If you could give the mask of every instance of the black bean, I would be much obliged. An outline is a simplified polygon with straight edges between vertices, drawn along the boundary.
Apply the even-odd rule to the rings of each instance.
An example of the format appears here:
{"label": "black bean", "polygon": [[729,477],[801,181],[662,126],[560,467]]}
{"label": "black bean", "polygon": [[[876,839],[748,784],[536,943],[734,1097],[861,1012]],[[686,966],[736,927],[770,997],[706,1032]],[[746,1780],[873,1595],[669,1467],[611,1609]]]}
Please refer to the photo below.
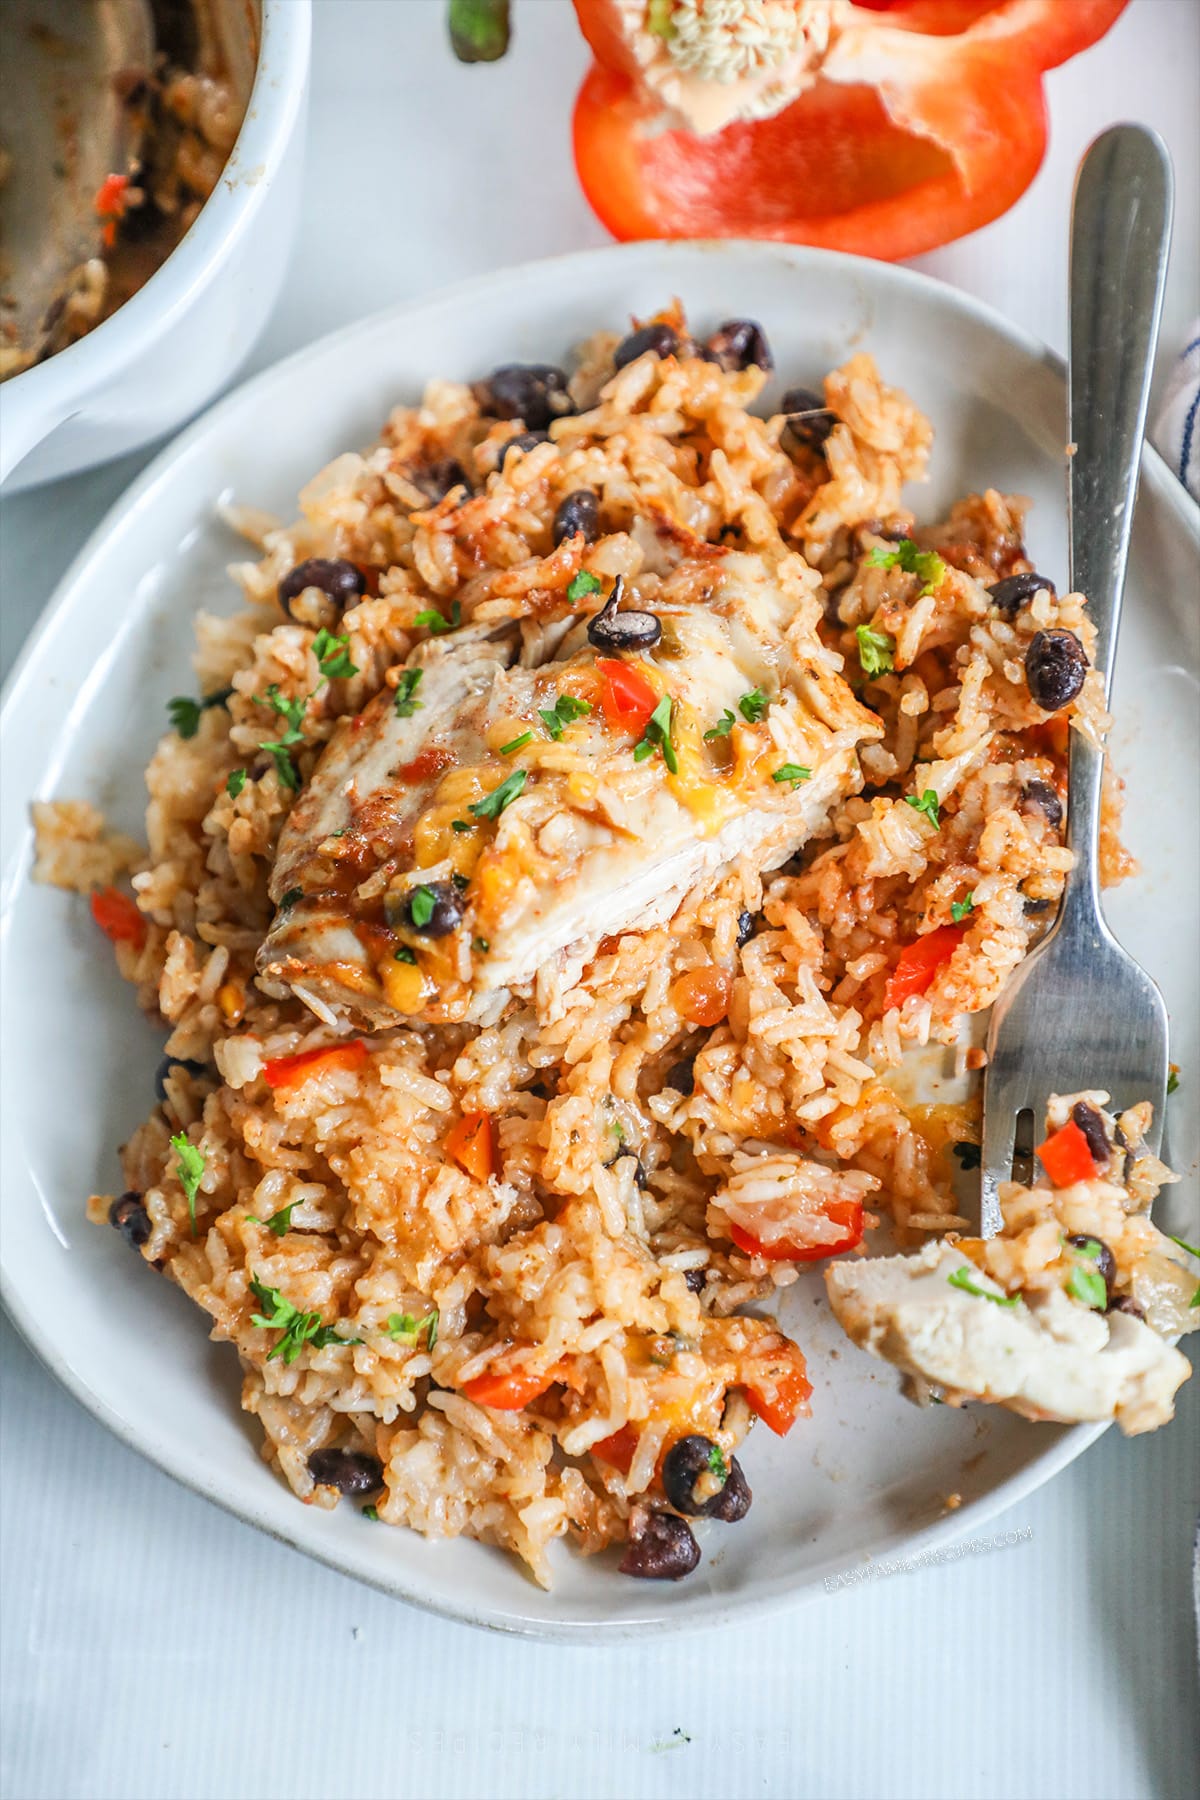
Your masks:
{"label": "black bean", "polygon": [[693,1571],[700,1561],[699,1547],[686,1521],[672,1514],[654,1511],[644,1506],[636,1506],[631,1513],[629,1523],[629,1543],[619,1566],[620,1573],[644,1579],[678,1579]]}
{"label": "black bean", "polygon": [[1120,1294],[1110,1297],[1106,1310],[1107,1313],[1124,1313],[1144,1322],[1146,1317],[1144,1311],[1129,1295]]}
{"label": "black bean", "polygon": [[308,1470],[315,1483],[322,1486],[332,1486],[346,1496],[364,1495],[378,1490],[383,1484],[383,1470],[379,1459],[367,1453],[331,1448],[315,1451],[308,1459]]}
{"label": "black bean", "polygon": [[635,1165],[633,1173],[634,1181],[637,1188],[644,1191],[649,1186],[649,1177],[639,1156],[631,1151],[625,1151],[613,1161],[617,1163],[632,1158]]}
{"label": "black bean", "polygon": [[539,445],[550,441],[549,435],[545,430],[523,432],[508,440],[501,446],[497,459],[497,468],[502,469],[509,453],[514,451],[524,454]]}
{"label": "black bean", "polygon": [[210,1072],[207,1064],[191,1059],[169,1056],[165,1056],[160,1063],[154,1078],[154,1092],[159,1103],[164,1103],[167,1099],[165,1084],[166,1080],[172,1069],[181,1069],[192,1075],[199,1077]]}
{"label": "black bean", "polygon": [[[424,936],[434,938],[447,936],[456,930],[462,919],[465,908],[463,895],[454,881],[434,881],[409,889],[403,896],[398,910],[403,924]],[[415,908],[419,908],[420,915],[424,922],[419,923]],[[432,911],[429,898],[419,899],[420,896],[432,896]],[[397,910],[393,901],[392,913]]]}
{"label": "black bean", "polygon": [[581,488],[568,493],[557,508],[552,525],[552,539],[555,546],[572,537],[582,534],[587,542],[593,542],[600,534],[598,497],[591,489]]}
{"label": "black bean", "polygon": [[994,585],[989,591],[989,602],[1009,618],[1013,617],[1024,603],[1032,599],[1038,591],[1046,590],[1054,597],[1056,593],[1054,582],[1034,571],[1007,577]]}
{"label": "black bean", "polygon": [[787,391],[781,399],[779,411],[787,415],[787,422],[781,434],[781,446],[791,455],[801,446],[810,450],[819,450],[824,444],[837,421],[836,415],[826,405],[823,396],[811,390],[794,388]]}
{"label": "black bean", "polygon": [[1034,778],[1023,785],[1021,791],[1022,800],[1041,810],[1052,827],[1057,828],[1061,826],[1063,819],[1063,807],[1060,797],[1052,784]]}
{"label": "black bean", "polygon": [[685,1271],[685,1283],[690,1292],[696,1295],[703,1294],[707,1281],[707,1271],[703,1268],[695,1268]]}
{"label": "black bean", "polygon": [[109,1210],[109,1223],[120,1232],[130,1246],[138,1250],[146,1243],[151,1235],[152,1225],[141,1196],[133,1192],[126,1192],[113,1202]]}
{"label": "black bean", "polygon": [[1024,898],[1023,903],[1023,911],[1025,915],[1030,916],[1038,915],[1048,910],[1052,903],[1049,899],[1039,898]]}
{"label": "black bean", "polygon": [[785,392],[780,403],[780,411],[789,415],[794,413],[805,414],[810,412],[827,410],[824,396],[819,392],[801,387],[793,387]]}
{"label": "black bean", "polygon": [[561,369],[550,365],[516,363],[499,367],[493,371],[487,382],[475,390],[485,414],[504,419],[521,419],[529,430],[543,431],[554,419],[575,412],[575,407],[567,390],[567,377]]}
{"label": "black bean", "polygon": [[722,368],[728,372],[739,371],[753,365],[767,372],[774,368],[774,359],[761,326],[758,322],[746,319],[735,319],[724,322],[708,340],[708,349],[714,353]]}
{"label": "black bean", "polygon": [[1072,1109],[1071,1118],[1086,1138],[1090,1152],[1096,1162],[1103,1164],[1109,1160],[1111,1150],[1102,1116],[1084,1101],[1078,1101]]}
{"label": "black bean", "polygon": [[745,945],[755,933],[756,925],[756,917],[746,909],[739,913],[738,921],[737,945],[739,949]]}
{"label": "black bean", "polygon": [[[1110,1296],[1116,1277],[1116,1261],[1110,1247],[1103,1241],[1090,1234],[1077,1233],[1067,1235],[1066,1242],[1070,1245],[1088,1253],[1088,1259],[1104,1280],[1107,1292]],[[1098,1251],[1092,1255],[1092,1247],[1099,1245]]]}
{"label": "black bean", "polygon": [[1056,629],[1036,632],[1026,652],[1025,669],[1027,687],[1034,702],[1045,711],[1056,711],[1070,703],[1080,693],[1089,664],[1079,640],[1071,631]]}
{"label": "black bean", "polygon": [[[662,1469],[663,1488],[668,1501],[679,1512],[693,1516],[714,1516],[731,1476],[731,1468],[712,1440],[700,1434],[691,1434],[676,1441],[664,1459]],[[703,1476],[716,1473],[713,1468],[714,1459],[725,1477],[718,1492],[696,1496],[696,1486]]]}
{"label": "black bean", "polygon": [[468,477],[460,462],[452,458],[441,458],[421,469],[413,472],[412,480],[433,503],[439,502],[456,487],[464,487],[469,494],[472,490]]}
{"label": "black bean", "polygon": [[675,354],[679,348],[678,334],[669,325],[658,323],[645,326],[627,335],[616,348],[613,359],[615,368],[620,369],[649,351],[662,358]]}
{"label": "black bean", "polygon": [[688,1057],[678,1061],[667,1070],[663,1085],[678,1092],[685,1097],[693,1093],[695,1084],[694,1073],[695,1057]]}
{"label": "black bean", "polygon": [[589,623],[587,630],[588,639],[596,647],[605,651],[612,651],[651,648],[661,640],[662,630],[659,620],[650,613],[636,610],[618,611],[624,588],[624,576],[618,576],[605,604]]}
{"label": "black bean", "polygon": [[752,1492],[737,1458],[729,1458],[729,1474],[724,1487],[706,1515],[725,1523],[737,1522],[744,1518],[752,1503]]}
{"label": "black bean", "polygon": [[280,604],[290,617],[296,617],[291,604],[306,588],[317,587],[344,612],[367,590],[366,578],[354,564],[344,559],[311,558],[299,563],[280,581],[277,590]]}

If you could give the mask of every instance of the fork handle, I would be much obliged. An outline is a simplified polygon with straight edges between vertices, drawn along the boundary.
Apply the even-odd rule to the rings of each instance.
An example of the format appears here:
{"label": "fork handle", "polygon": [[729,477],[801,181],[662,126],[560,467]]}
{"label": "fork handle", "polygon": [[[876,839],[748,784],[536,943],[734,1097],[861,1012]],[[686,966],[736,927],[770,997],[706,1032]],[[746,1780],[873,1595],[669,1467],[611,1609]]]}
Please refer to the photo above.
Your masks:
{"label": "fork handle", "polygon": [[[1075,183],[1070,245],[1069,434],[1075,449],[1069,459],[1070,587],[1088,596],[1087,614],[1097,630],[1093,665],[1100,671],[1107,702],[1119,621],[1155,347],[1157,341],[1170,239],[1173,182],[1169,155],[1157,134],[1139,125],[1117,125],[1100,136],[1087,151]],[[1103,756],[1079,731],[1070,732],[1067,844],[1075,856],[1062,911],[1084,910],[1099,919],[1098,842]]]}

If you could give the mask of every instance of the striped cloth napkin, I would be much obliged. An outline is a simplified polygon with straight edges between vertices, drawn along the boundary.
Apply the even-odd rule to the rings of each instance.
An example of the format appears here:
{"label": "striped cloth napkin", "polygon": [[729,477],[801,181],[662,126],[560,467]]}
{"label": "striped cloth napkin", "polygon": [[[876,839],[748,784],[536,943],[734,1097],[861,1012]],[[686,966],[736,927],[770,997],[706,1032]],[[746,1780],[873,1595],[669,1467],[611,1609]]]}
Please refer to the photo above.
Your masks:
{"label": "striped cloth napkin", "polygon": [[1200,501],[1200,319],[1196,319],[1189,330],[1186,343],[1172,370],[1163,400],[1151,433],[1152,440],[1174,473],[1183,483],[1195,500]]}

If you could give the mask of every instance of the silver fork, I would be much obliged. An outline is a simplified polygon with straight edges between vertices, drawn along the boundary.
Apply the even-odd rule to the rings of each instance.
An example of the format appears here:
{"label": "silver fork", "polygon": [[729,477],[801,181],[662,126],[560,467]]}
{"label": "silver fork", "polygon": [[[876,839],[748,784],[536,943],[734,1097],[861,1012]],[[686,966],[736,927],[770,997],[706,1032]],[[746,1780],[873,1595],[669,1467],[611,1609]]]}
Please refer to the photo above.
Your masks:
{"label": "silver fork", "polygon": [[[1071,588],[1086,593],[1097,636],[1094,664],[1102,674],[1107,698],[1121,606],[1155,344],[1157,339],[1169,245],[1173,185],[1169,157],[1159,137],[1140,127],[1120,124],[1091,145],[1077,175],[1071,225],[1069,355],[1069,496]],[[1015,1145],[1029,1153],[1052,1092],[1107,1089],[1118,1110],[1142,1098],[1155,1104],[1150,1149],[1159,1149],[1167,1077],[1168,1021],[1158,986],[1114,939],[1101,913],[1097,863],[1103,757],[1079,732],[1070,731],[1067,842],[1075,857],[1055,925],[1014,974],[994,1007],[987,1044],[982,1155],[981,1234],[990,1237],[1002,1227],[997,1184],[1012,1178]]]}

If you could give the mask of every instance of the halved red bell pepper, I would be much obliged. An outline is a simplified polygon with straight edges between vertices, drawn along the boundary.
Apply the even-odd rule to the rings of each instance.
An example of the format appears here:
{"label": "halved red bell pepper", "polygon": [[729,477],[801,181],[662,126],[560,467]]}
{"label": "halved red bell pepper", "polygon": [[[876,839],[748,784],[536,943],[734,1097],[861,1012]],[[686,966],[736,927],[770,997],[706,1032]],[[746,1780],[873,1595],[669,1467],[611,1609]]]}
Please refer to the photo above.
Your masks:
{"label": "halved red bell pepper", "polygon": [[836,1239],[813,1244],[805,1244],[781,1238],[764,1243],[734,1222],[730,1221],[729,1234],[733,1243],[746,1254],[772,1261],[814,1261],[852,1249],[863,1239],[864,1208],[860,1201],[844,1199],[828,1201],[822,1210],[827,1219],[843,1228],[843,1234]]}
{"label": "halved red bell pepper", "polygon": [[1063,1187],[1094,1178],[1097,1173],[1097,1166],[1085,1135],[1079,1126],[1072,1119],[1036,1147],[1036,1153],[1055,1186]]}
{"label": "halved red bell pepper", "polygon": [[745,236],[811,244],[888,259],[912,256],[979,228],[1008,209],[1032,181],[1047,144],[1042,74],[1097,40],[1117,18],[1127,0],[905,0],[855,9],[831,37],[813,84],[771,117],[733,123],[707,135],[663,127],[672,122],[660,95],[647,83],[628,37],[628,17],[614,0],[575,0],[577,15],[597,59],[578,96],[574,124],[575,158],[584,193],[602,221],[619,238]]}
{"label": "halved red bell pepper", "polygon": [[351,1070],[360,1067],[368,1055],[367,1046],[360,1038],[341,1044],[319,1047],[287,1057],[268,1059],[263,1066],[263,1075],[269,1087],[277,1091],[287,1091],[313,1075],[339,1069]]}
{"label": "halved red bell pepper", "polygon": [[964,924],[943,926],[913,941],[904,948],[887,982],[884,993],[884,1009],[888,1010],[900,1006],[909,996],[925,994],[940,969],[950,958],[969,928]]}
{"label": "halved red bell pepper", "polygon": [[112,943],[129,942],[139,951],[144,945],[148,934],[147,920],[130,897],[111,886],[94,890],[90,897],[90,907],[94,920]]}

